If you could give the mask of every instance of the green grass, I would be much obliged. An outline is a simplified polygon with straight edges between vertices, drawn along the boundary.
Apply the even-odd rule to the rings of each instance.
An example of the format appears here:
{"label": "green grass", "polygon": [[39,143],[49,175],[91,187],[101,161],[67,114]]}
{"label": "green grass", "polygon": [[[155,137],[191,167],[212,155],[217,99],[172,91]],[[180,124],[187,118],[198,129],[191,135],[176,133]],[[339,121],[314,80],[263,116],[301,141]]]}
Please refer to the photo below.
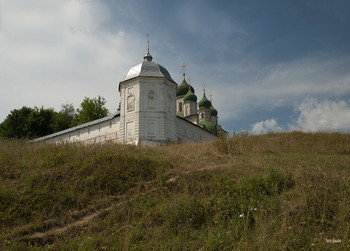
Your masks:
{"label": "green grass", "polygon": [[[30,144],[23,141],[0,140],[0,250],[169,250],[311,250],[349,250],[350,210],[350,134],[318,133],[310,134],[293,132],[252,136],[240,136],[211,143],[193,144],[171,144],[166,146],[143,148],[113,144],[86,146],[65,144],[59,145]],[[74,223],[93,213],[94,217],[80,225]],[[39,236],[35,232],[45,233]]]}

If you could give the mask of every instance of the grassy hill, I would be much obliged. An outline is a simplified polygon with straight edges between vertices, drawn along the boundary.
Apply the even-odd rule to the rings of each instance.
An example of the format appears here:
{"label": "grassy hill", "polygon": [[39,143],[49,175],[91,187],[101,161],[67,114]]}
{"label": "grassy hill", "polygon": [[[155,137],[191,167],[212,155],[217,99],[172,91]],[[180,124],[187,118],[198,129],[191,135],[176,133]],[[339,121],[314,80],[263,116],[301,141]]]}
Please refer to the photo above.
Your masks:
{"label": "grassy hill", "polygon": [[141,148],[131,146],[112,144],[87,146],[66,144],[60,145],[31,144],[23,141],[0,140],[0,250],[150,250],[233,250],[350,250],[350,134],[320,133],[309,134],[293,132],[252,136],[240,136],[211,143],[193,144],[171,144],[166,146]]}

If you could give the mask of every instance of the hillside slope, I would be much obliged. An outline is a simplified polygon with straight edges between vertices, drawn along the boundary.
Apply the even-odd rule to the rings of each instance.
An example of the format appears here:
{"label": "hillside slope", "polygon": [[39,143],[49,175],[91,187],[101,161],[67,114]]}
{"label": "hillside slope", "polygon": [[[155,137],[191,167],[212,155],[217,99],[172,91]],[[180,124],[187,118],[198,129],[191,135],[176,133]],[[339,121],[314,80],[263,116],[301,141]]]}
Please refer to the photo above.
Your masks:
{"label": "hillside slope", "polygon": [[30,249],[35,250],[118,250],[122,249],[193,250],[249,249],[254,250],[298,249],[311,250],[349,250],[350,210],[350,134],[320,133],[310,134],[293,132],[252,136],[238,136],[227,140],[221,139],[216,142],[192,145],[182,144],[172,144],[160,147],[140,147],[112,144],[90,146],[29,144],[23,141],[0,140],[0,250]]}

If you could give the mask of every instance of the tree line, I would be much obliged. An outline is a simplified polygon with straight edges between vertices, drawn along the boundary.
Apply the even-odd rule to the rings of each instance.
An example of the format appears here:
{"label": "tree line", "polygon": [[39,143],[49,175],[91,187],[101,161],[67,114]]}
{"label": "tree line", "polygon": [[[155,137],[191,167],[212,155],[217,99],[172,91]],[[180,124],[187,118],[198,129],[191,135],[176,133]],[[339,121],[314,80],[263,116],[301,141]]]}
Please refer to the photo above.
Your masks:
{"label": "tree line", "polygon": [[6,118],[0,125],[0,137],[13,138],[27,138],[32,139],[50,134],[91,121],[101,118],[106,117],[109,113],[108,109],[105,107],[106,101],[103,97],[99,96],[95,98],[91,98],[85,97],[78,109],[74,108],[73,104],[63,104],[60,111],[57,112],[52,108],[37,107],[31,108],[24,106],[22,108],[13,110],[8,114]]}

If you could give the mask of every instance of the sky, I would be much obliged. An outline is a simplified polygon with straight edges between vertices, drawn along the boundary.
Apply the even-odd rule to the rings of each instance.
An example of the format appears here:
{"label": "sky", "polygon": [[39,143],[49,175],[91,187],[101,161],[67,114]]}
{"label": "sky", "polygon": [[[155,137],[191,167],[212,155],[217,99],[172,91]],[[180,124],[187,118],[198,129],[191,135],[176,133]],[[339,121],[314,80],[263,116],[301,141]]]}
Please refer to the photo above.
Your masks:
{"label": "sky", "polygon": [[95,98],[99,95],[106,99],[110,113],[117,112],[119,101],[118,85],[132,66],[142,61],[147,51],[147,34],[150,34],[150,52],[154,61],[165,67],[179,85],[182,80],[182,63],[186,64],[186,78],[190,77],[199,101],[202,97],[202,83],[206,82],[206,95],[212,94],[213,105],[218,111],[219,122],[226,131],[243,131],[258,134],[273,132],[299,130],[307,132],[328,131],[350,132],[350,0],[227,0],[179,0],[175,1],[155,0],[0,0],[0,124],[12,110],[25,106],[51,108],[59,112],[62,104],[72,103],[76,109],[85,97]]}

